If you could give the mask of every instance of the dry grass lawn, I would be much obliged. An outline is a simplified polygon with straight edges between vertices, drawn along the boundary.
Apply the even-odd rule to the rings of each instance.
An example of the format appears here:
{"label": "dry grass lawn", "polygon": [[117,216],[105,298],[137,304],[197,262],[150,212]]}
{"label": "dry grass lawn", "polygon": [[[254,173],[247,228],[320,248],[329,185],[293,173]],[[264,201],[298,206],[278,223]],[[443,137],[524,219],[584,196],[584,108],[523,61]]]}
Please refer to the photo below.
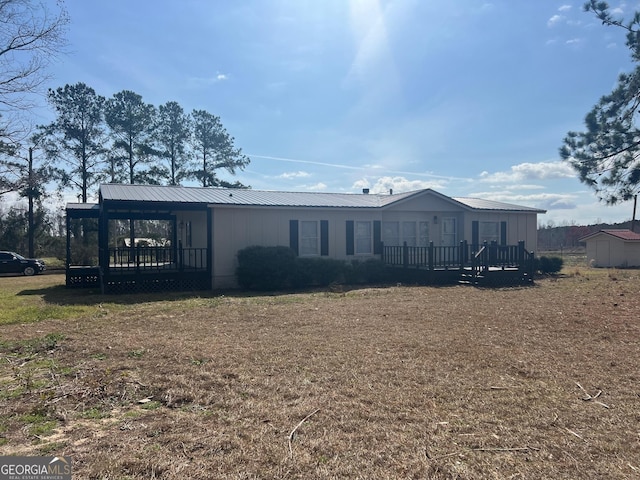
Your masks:
{"label": "dry grass lawn", "polygon": [[351,479],[617,479],[640,478],[640,271],[573,269],[558,278],[540,279],[534,287],[495,289],[402,286],[356,289],[345,292],[312,292],[271,295],[187,295],[103,296],[63,289],[61,275],[0,278],[0,293],[13,291],[35,308],[59,307],[57,318],[28,322],[8,321],[0,327],[0,455],[71,455],[76,479],[256,479],[260,478]]}

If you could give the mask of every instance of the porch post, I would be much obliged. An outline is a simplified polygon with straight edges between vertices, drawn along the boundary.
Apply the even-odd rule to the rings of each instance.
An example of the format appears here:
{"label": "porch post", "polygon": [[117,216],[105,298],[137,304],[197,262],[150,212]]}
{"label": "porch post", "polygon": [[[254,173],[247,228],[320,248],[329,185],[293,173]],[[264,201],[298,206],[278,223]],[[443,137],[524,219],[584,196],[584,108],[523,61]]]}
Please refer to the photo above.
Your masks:
{"label": "porch post", "polygon": [[429,241],[428,254],[428,264],[429,270],[434,270],[434,246],[433,241]]}
{"label": "porch post", "polygon": [[403,244],[403,266],[404,268],[408,268],[409,263],[408,246],[406,241],[404,241]]}
{"label": "porch post", "polygon": [[213,241],[213,209],[207,206],[207,265],[208,285],[209,289],[213,289],[213,258],[214,254]]}

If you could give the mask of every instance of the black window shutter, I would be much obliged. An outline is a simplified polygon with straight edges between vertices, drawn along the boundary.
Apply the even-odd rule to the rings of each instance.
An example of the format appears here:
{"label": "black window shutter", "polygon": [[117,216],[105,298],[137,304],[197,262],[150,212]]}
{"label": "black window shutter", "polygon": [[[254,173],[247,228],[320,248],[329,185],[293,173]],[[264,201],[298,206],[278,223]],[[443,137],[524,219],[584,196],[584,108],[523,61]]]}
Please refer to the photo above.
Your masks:
{"label": "black window shutter", "polygon": [[373,254],[382,254],[381,241],[381,221],[373,221]]}
{"label": "black window shutter", "polygon": [[320,234],[321,246],[320,250],[321,256],[329,256],[329,247],[328,221],[326,220],[321,220],[320,225]]}
{"label": "black window shutter", "polygon": [[298,224],[298,220],[290,220],[290,248],[294,251],[296,255],[299,255],[299,245]]}
{"label": "black window shutter", "polygon": [[355,241],[354,232],[354,221],[346,221],[346,255],[354,255],[354,245]]}
{"label": "black window shutter", "polygon": [[505,221],[501,222],[500,244],[502,245],[506,245],[507,243],[507,223],[508,222]]}
{"label": "black window shutter", "polygon": [[472,245],[477,246],[479,246],[479,222],[477,221],[472,221]]}

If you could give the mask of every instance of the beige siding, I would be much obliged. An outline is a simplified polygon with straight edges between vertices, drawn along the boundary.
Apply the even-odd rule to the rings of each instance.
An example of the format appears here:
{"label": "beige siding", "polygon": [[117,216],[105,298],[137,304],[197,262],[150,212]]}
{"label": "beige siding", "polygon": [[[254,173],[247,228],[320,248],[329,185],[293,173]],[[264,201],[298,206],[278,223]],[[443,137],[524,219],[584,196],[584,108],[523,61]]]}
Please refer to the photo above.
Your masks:
{"label": "beige siding", "polygon": [[624,242],[623,240],[604,234],[599,234],[587,240],[586,245],[587,260],[589,265],[597,267],[636,267],[640,266],[640,242]]}
{"label": "beige siding", "polygon": [[429,240],[439,246],[442,241],[442,223],[445,218],[456,218],[456,243],[465,240],[471,243],[472,221],[507,221],[507,243],[513,245],[523,239],[528,250],[536,250],[537,228],[536,214],[500,213],[481,213],[471,212],[434,195],[425,195],[384,209],[332,209],[217,206],[213,208],[213,288],[236,286],[235,273],[237,265],[237,252],[246,247],[255,245],[270,246],[289,246],[289,220],[328,221],[329,258],[346,260],[373,256],[346,256],[346,224],[347,220],[366,221],[429,222]]}
{"label": "beige siding", "polygon": [[508,245],[515,245],[524,240],[526,250],[531,251],[537,251],[537,214],[519,213],[491,212],[480,212],[478,213],[468,213],[465,218],[464,229],[465,237],[468,242],[472,242],[472,225],[473,221],[486,222],[507,222],[507,236],[506,241]]}
{"label": "beige siding", "polygon": [[624,256],[628,267],[636,267],[640,266],[640,243],[636,242],[629,242],[625,244],[625,252]]}
{"label": "beige siding", "polygon": [[235,273],[237,265],[237,251],[253,245],[270,246],[289,246],[289,220],[305,221],[303,220],[316,221],[327,220],[329,224],[329,257],[340,259],[368,258],[372,256],[346,256],[346,220],[371,221],[380,220],[380,212],[361,210],[354,211],[315,209],[261,208],[248,208],[236,207],[224,208],[216,207],[213,213],[213,247],[214,251],[213,278],[214,288],[236,286]]}

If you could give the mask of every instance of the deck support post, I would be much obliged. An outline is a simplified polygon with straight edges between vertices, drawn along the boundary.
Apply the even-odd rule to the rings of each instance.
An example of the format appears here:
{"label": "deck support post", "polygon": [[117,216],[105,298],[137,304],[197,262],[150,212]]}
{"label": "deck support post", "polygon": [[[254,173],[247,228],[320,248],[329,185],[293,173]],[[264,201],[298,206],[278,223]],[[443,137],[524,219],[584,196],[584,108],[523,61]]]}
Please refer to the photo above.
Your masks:
{"label": "deck support post", "polygon": [[403,266],[404,268],[408,268],[409,264],[409,260],[408,247],[406,240],[404,243],[403,241]]}

